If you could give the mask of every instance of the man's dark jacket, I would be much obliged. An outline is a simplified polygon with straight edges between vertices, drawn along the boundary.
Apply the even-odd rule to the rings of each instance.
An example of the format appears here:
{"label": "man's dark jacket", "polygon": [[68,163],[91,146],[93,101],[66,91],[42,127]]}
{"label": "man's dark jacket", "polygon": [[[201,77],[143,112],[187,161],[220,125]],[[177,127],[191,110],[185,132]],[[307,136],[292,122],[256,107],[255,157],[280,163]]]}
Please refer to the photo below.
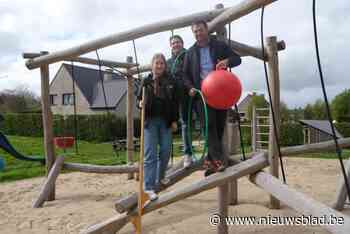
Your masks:
{"label": "man's dark jacket", "polygon": [[[192,88],[200,89],[201,80],[200,73],[200,48],[196,43],[190,48],[189,48],[185,56],[183,69],[184,81],[187,91],[188,91]],[[229,59],[228,67],[233,67],[237,66],[241,64],[241,60],[240,56],[233,51],[227,44],[214,38],[215,37],[210,37],[209,44],[210,55],[215,69],[215,65],[221,60],[225,59]]]}

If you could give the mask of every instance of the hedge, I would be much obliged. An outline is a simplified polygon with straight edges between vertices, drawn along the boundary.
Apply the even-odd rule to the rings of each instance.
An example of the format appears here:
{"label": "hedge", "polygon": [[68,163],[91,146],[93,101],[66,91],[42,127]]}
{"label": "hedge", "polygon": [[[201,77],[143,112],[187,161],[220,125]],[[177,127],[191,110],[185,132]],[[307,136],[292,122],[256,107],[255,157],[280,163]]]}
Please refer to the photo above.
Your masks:
{"label": "hedge", "polygon": [[[109,115],[77,115],[78,129],[78,139],[82,140],[100,142],[111,141],[115,139],[122,139],[126,138],[126,118],[121,118],[111,114]],[[34,137],[42,137],[43,133],[42,118],[41,114],[4,114],[4,120],[0,126],[0,130],[7,135],[31,136]],[[55,136],[74,136],[74,116],[72,115],[63,120],[63,116],[55,115],[53,117],[53,130]],[[134,119],[134,134],[136,138],[140,136],[140,119]]]}
{"label": "hedge", "polygon": [[[126,139],[126,118],[121,118],[114,115],[77,115],[78,125],[78,139],[89,141],[102,142],[111,141],[115,139]],[[5,114],[4,116],[5,120],[0,125],[0,129],[4,134],[9,135],[31,136],[36,137],[43,137],[42,117],[41,114]],[[283,123],[281,127],[280,144],[282,146],[290,146],[303,144],[303,133],[301,124],[297,123]],[[74,115],[69,116],[64,120],[62,116],[57,115],[53,116],[54,130],[54,136],[74,136]],[[337,123],[336,126],[339,132],[345,137],[350,137],[350,123],[344,122],[342,123]],[[251,145],[251,128],[242,127],[243,140],[245,145]],[[139,118],[134,120],[135,137],[140,137],[140,122]],[[247,126],[248,123],[241,123]],[[260,129],[265,132],[266,132],[266,129]]]}
{"label": "hedge", "polygon": [[350,122],[343,122],[339,123],[335,124],[335,125],[337,129],[343,136],[344,137],[350,137]]}

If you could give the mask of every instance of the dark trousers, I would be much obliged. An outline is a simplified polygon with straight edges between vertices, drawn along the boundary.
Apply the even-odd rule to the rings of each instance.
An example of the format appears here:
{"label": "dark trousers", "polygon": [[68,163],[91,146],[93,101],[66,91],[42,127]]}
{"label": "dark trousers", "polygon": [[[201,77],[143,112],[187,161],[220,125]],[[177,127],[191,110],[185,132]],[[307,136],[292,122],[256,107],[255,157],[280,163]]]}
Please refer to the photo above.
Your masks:
{"label": "dark trousers", "polygon": [[[208,116],[208,160],[219,160],[223,162],[227,160],[224,154],[223,145],[222,140],[226,123],[227,114],[227,110],[223,110],[215,109],[207,105]],[[204,112],[203,105],[201,101],[197,100],[195,105],[196,111],[199,115],[203,127],[204,125]]]}

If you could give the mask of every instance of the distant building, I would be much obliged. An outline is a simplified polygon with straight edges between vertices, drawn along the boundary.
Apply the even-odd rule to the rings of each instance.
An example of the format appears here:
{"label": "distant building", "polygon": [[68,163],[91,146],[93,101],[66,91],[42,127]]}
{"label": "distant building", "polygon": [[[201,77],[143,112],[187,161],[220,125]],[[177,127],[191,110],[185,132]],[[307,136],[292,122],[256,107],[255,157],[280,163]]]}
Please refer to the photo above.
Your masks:
{"label": "distant building", "polygon": [[[252,94],[247,94],[237,105],[238,110],[240,114],[241,119],[242,121],[249,120],[248,116],[249,108],[250,105],[254,96],[259,95],[255,92],[250,93]],[[235,107],[232,107],[231,112],[230,110],[229,116],[233,116],[232,115],[235,111]],[[266,99],[265,98],[267,104],[268,103]],[[260,95],[264,96],[263,94]]]}
{"label": "distant building", "polygon": [[[299,120],[299,121],[304,127],[303,131],[304,137],[304,144],[308,144],[317,143],[325,141],[332,140],[333,136],[330,123],[326,120]],[[336,137],[339,138],[343,138],[343,137],[335,128]]]}
{"label": "distant building", "polygon": [[[121,117],[126,117],[127,80],[110,70],[102,71],[103,81],[104,85],[102,86],[99,70],[90,68],[66,64],[62,64],[55,76],[50,85],[50,97],[51,107],[53,114],[64,115],[74,115],[73,78],[72,72],[74,72],[77,114],[91,115],[94,114],[105,114],[109,109],[109,112]],[[134,113],[138,113],[134,98]],[[103,86],[105,91],[105,95],[104,97]]]}

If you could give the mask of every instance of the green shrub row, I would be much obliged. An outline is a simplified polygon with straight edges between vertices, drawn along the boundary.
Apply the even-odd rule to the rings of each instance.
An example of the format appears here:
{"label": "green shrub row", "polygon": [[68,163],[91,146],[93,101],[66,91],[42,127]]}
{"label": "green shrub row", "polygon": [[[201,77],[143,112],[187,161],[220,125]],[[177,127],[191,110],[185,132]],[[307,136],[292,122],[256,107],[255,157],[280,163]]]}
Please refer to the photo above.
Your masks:
{"label": "green shrub row", "polygon": [[[122,139],[126,138],[126,118],[121,118],[114,115],[77,115],[77,133],[78,139],[82,140],[100,142],[110,141],[116,139]],[[36,137],[43,137],[43,131],[42,118],[41,114],[4,114],[4,120],[0,125],[0,130],[7,135],[29,136]],[[75,119],[73,115],[69,116],[65,119],[62,116],[56,115],[53,118],[53,130],[55,136],[75,136]],[[136,118],[134,121],[134,133],[135,137],[140,137],[140,121]]]}
{"label": "green shrub row", "polygon": [[[121,118],[114,115],[77,115],[77,125],[78,139],[82,140],[100,142],[110,141],[114,139],[122,139],[126,138],[126,118]],[[5,135],[11,135],[41,137],[43,136],[42,118],[41,114],[4,114],[4,121],[0,125],[0,129]],[[301,124],[297,123],[284,123],[281,127],[280,142],[281,146],[289,146],[303,144],[303,133]],[[69,116],[64,120],[62,116],[56,115],[53,118],[54,136],[75,136],[75,121],[73,115]],[[339,132],[345,137],[350,137],[350,123],[344,123],[337,123],[336,126]],[[251,145],[251,129],[246,127],[242,127],[243,141],[245,145]],[[135,137],[140,137],[140,123],[139,119],[134,119],[134,133]],[[262,136],[261,140],[265,140],[266,136]],[[265,133],[268,129],[261,129]],[[250,123],[241,123],[245,125]]]}

